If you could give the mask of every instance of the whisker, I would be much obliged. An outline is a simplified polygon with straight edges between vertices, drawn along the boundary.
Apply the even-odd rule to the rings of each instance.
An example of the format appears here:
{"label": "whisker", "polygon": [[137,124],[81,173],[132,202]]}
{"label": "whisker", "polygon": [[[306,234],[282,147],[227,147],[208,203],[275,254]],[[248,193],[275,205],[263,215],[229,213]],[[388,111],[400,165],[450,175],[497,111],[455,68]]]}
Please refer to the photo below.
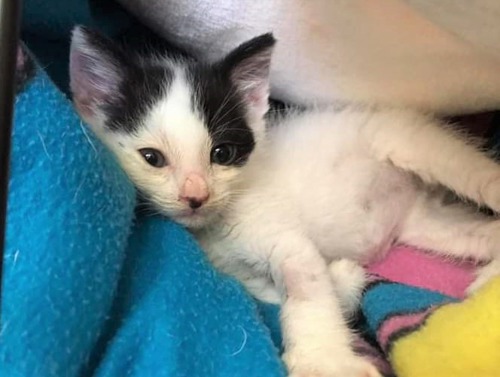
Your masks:
{"label": "whisker", "polygon": [[233,110],[237,107],[241,105],[241,103],[237,101],[231,107],[226,110],[224,114],[219,117],[218,120],[222,120],[223,119]]}
{"label": "whisker", "polygon": [[227,92],[224,98],[213,117],[212,116],[212,121],[213,123],[217,123],[221,117],[219,117],[223,108],[224,108],[233,96],[235,96],[236,92],[233,90]]}
{"label": "whisker", "polygon": [[230,131],[244,131],[240,128],[226,128],[224,127],[236,121],[245,118],[242,116],[238,117],[236,117],[220,125],[218,125],[218,128],[216,133],[214,133],[214,137],[216,134],[218,137],[218,134]]}

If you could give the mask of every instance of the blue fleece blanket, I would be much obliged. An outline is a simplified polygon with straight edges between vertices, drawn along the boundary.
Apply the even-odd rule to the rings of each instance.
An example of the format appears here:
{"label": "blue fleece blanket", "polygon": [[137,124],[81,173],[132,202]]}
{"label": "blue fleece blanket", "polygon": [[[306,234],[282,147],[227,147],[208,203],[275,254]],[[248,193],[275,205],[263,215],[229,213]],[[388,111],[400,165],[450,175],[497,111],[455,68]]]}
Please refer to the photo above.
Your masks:
{"label": "blue fleece blanket", "polygon": [[274,333],[263,323],[276,321],[276,307],[258,307],[236,282],[212,269],[191,237],[184,229],[164,219],[152,217],[134,218],[135,191],[110,154],[85,129],[68,100],[38,67],[33,69],[28,57],[24,54],[18,76],[18,93],[16,99],[5,259],[0,356],[0,375],[13,377],[78,376],[229,376],[280,376],[285,374],[271,335],[279,345],[279,332],[272,326]]}

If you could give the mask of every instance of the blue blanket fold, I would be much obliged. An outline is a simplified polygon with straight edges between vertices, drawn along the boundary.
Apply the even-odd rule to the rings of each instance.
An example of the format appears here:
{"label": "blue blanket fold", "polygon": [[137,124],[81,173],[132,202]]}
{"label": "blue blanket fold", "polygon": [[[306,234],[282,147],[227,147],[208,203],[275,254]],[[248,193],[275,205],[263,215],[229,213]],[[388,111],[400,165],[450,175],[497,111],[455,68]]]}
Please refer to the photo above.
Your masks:
{"label": "blue blanket fold", "polygon": [[[0,342],[0,376],[117,376],[253,376],[260,377],[285,375],[278,352],[256,305],[237,282],[213,270],[192,238],[184,229],[164,219],[153,217],[134,219],[135,190],[107,150],[85,130],[67,98],[60,93],[41,70],[37,69],[33,75],[20,75],[27,81],[16,99],[10,186]],[[266,308],[267,319],[276,320],[276,308]],[[279,333],[273,328],[273,336],[279,340]]]}
{"label": "blue blanket fold", "polygon": [[278,354],[270,340],[268,330],[262,325],[254,302],[243,294],[239,285],[234,280],[220,275],[211,268],[189,235],[177,225],[154,218],[147,218],[140,221],[132,236],[119,290],[114,316],[125,320],[117,329],[105,357],[98,370],[97,376],[146,375],[165,376],[273,376],[281,374]]}

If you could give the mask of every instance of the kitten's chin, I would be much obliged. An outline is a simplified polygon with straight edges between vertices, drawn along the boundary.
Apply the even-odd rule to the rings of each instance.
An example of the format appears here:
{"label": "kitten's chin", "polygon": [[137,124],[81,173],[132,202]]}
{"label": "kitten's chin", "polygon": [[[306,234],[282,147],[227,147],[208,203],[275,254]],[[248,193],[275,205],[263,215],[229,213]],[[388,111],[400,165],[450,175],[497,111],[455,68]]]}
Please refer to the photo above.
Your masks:
{"label": "kitten's chin", "polygon": [[215,216],[212,214],[209,215],[201,213],[193,213],[186,215],[180,215],[170,216],[172,220],[184,226],[189,229],[198,230],[206,227],[212,224]]}

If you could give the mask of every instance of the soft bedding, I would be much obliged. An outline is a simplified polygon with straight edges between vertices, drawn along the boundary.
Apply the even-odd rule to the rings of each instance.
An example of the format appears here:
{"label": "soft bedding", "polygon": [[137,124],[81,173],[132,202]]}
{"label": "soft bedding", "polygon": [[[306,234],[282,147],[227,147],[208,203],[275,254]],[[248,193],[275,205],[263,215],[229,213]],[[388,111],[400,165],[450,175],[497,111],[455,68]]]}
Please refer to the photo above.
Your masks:
{"label": "soft bedding", "polygon": [[[51,53],[66,51],[68,42],[58,37],[67,34],[75,22],[105,26],[110,34],[123,32],[131,20],[120,9],[92,8],[85,1],[68,11],[59,0],[52,0],[54,7],[46,14],[37,0],[26,0],[25,5],[24,37],[43,66],[57,82],[57,87],[41,67],[35,64],[25,49],[20,52],[12,154],[0,339],[0,376],[117,376],[253,376],[260,377],[285,375],[280,356],[279,308],[255,302],[235,280],[214,271],[191,236],[181,227],[165,219],[136,211],[136,192],[113,158],[82,124],[65,94],[67,75],[64,60],[53,60]],[[405,377],[451,377],[475,375],[480,361],[482,377],[500,376],[496,361],[500,338],[498,282],[494,281],[472,298],[464,300],[463,292],[472,279],[474,266],[429,258],[420,251],[405,247],[392,250],[387,259],[371,267],[372,279],[363,297],[359,320],[353,324],[361,336],[356,342],[358,350],[374,360],[384,374]],[[110,23],[103,14],[116,15]],[[487,328],[480,338],[476,332]]]}

